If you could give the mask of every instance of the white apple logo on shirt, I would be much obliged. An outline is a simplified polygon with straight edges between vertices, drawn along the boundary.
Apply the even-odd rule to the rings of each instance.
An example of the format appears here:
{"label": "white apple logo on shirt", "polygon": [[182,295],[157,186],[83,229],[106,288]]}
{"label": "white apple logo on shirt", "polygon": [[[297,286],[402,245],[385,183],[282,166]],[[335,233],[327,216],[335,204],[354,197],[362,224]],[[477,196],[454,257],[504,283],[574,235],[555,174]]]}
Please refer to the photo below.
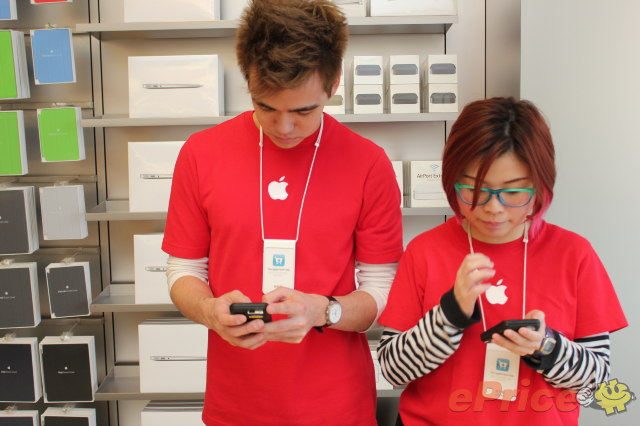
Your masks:
{"label": "white apple logo on shirt", "polygon": [[508,299],[505,293],[507,287],[501,284],[503,280],[501,278],[496,284],[492,286],[487,290],[485,294],[487,299],[489,303],[494,304],[498,304],[502,305],[506,303]]}
{"label": "white apple logo on shirt", "polygon": [[283,176],[277,181],[273,181],[269,183],[268,188],[268,192],[270,196],[273,200],[284,200],[288,197],[288,193],[286,192],[286,188],[288,184],[287,182],[284,182],[285,176]]}

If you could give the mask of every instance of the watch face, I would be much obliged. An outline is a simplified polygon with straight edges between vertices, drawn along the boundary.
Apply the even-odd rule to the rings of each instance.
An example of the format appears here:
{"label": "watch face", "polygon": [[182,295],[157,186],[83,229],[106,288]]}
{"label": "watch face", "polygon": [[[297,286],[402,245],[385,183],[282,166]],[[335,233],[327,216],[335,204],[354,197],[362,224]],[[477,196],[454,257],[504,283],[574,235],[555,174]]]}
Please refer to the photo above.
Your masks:
{"label": "watch face", "polygon": [[540,351],[543,355],[547,355],[551,353],[555,347],[556,343],[555,339],[551,338],[545,338],[543,341]]}
{"label": "watch face", "polygon": [[334,302],[330,304],[328,311],[328,315],[330,323],[333,324],[338,323],[341,318],[342,313],[342,309],[340,304],[336,302]]}

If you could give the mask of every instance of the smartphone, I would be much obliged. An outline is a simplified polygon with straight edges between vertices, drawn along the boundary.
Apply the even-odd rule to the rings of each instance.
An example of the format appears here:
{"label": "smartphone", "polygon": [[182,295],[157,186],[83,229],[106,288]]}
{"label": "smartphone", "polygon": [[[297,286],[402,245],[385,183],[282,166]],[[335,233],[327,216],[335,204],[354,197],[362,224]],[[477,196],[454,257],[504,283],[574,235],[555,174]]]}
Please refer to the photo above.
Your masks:
{"label": "smartphone", "polygon": [[503,321],[484,332],[480,336],[481,340],[486,343],[491,342],[491,336],[495,333],[499,334],[503,334],[505,330],[509,329],[517,331],[520,327],[526,327],[536,331],[540,328],[540,321],[537,319],[522,319],[520,320],[507,320]]}
{"label": "smartphone", "polygon": [[261,319],[265,322],[271,322],[271,316],[266,310],[268,303],[234,303],[230,305],[230,314],[241,314],[246,316],[248,321],[257,319]]}

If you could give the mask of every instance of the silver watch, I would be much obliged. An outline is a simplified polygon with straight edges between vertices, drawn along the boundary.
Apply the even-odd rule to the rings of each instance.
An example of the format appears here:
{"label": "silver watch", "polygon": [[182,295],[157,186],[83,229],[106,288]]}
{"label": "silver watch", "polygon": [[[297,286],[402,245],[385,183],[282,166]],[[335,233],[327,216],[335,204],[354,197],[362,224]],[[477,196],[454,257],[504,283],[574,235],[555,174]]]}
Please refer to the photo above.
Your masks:
{"label": "silver watch", "polygon": [[324,328],[335,324],[339,322],[342,316],[342,306],[334,297],[330,296],[325,296],[329,299],[329,303],[326,310],[326,322]]}
{"label": "silver watch", "polygon": [[544,356],[548,355],[552,353],[557,343],[555,337],[554,331],[550,327],[546,327],[545,332],[545,337],[542,339],[540,347],[532,354],[533,357],[540,358]]}

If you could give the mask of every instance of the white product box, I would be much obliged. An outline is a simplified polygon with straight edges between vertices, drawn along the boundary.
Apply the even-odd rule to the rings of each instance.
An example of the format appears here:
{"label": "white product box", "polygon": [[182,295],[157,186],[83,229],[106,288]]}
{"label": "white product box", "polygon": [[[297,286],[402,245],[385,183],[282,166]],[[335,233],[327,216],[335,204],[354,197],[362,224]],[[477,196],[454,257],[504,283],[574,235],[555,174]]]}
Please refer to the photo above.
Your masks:
{"label": "white product box", "polygon": [[410,191],[411,189],[410,199],[411,207],[448,207],[446,195],[442,187],[442,175],[441,171],[442,165],[442,161],[411,161],[410,166]]}
{"label": "white product box", "polygon": [[402,208],[404,204],[404,178],[403,161],[392,161],[392,164],[397,182],[399,187],[401,198],[400,207]]}
{"label": "white product box", "polygon": [[425,109],[429,112],[458,112],[458,84],[428,84],[428,95],[425,101],[427,105]]}
{"label": "white product box", "polygon": [[324,112],[331,114],[346,114],[346,104],[345,89],[344,85],[339,85],[337,90],[333,97],[329,99],[326,105],[325,104]]}
{"label": "white product box", "polygon": [[205,391],[208,331],[206,327],[183,318],[159,318],[144,321],[138,325],[139,347],[140,373],[140,391],[144,393],[149,392],[193,393]]}
{"label": "white product box", "polygon": [[227,20],[238,20],[244,10],[249,4],[251,0],[221,0],[221,9],[222,19]]}
{"label": "white product box", "polygon": [[373,84],[369,85],[353,85],[353,104],[354,114],[384,113],[384,86],[380,84]]}
{"label": "white product box", "polygon": [[129,193],[129,209],[133,212],[166,212],[168,208],[174,167],[180,150],[184,142],[178,141],[168,142],[129,142],[128,149]]}
{"label": "white product box", "polygon": [[388,98],[389,102],[389,109],[390,113],[420,113],[421,104],[420,97],[420,84],[394,84],[389,86],[389,94]]}
{"label": "white product box", "polygon": [[[42,390],[37,337],[20,337],[10,339],[4,338],[0,339],[0,402],[38,402],[42,396]],[[21,417],[31,417],[25,411]],[[4,425],[3,420],[0,418],[0,425]]]}
{"label": "white product box", "polygon": [[197,21],[220,20],[220,0],[124,0],[124,22],[155,22],[178,21]]}
{"label": "white product box", "polygon": [[457,15],[457,0],[370,0],[370,16],[378,16],[431,15]]}
{"label": "white product box", "polygon": [[0,411],[0,426],[5,424],[9,426],[11,425],[30,426],[40,426],[40,415],[39,411],[35,410],[9,410],[5,409],[5,410]]}
{"label": "white product box", "polygon": [[135,304],[164,303],[172,303],[169,294],[166,275],[167,267],[168,254],[162,251],[161,246],[163,238],[163,233],[157,233],[153,234],[138,234],[134,235],[134,250]]}
{"label": "white product box", "polygon": [[367,17],[367,12],[368,0],[331,0],[338,5],[339,5],[346,17]]}
{"label": "white product box", "polygon": [[48,407],[42,415],[42,426],[55,425],[91,426],[97,426],[96,414],[96,410],[92,408],[60,407]]}
{"label": "white product box", "polygon": [[141,56],[128,58],[129,94],[129,114],[131,118],[152,117],[185,117],[218,116],[224,115],[224,72],[221,58],[217,55],[181,55],[179,56]]}
{"label": "white product box", "polygon": [[448,54],[446,55],[428,55],[424,69],[425,74],[424,79],[425,83],[431,84],[436,83],[458,83],[457,59],[457,55],[453,54]]}
{"label": "white product box", "polygon": [[353,56],[353,78],[352,85],[381,85],[384,83],[383,70],[383,56]]}
{"label": "white product box", "polygon": [[177,425],[192,426],[205,426],[202,421],[203,401],[150,401],[144,408],[141,413],[141,426],[173,426]]}
{"label": "white product box", "polygon": [[389,58],[389,85],[400,84],[420,84],[420,62],[419,55],[391,55]]}
{"label": "white product box", "polygon": [[40,206],[42,219],[43,239],[48,240],[81,239],[88,237],[88,227],[86,217],[86,209],[83,185],[65,185],[57,186],[43,187],[39,188],[40,198]]}

